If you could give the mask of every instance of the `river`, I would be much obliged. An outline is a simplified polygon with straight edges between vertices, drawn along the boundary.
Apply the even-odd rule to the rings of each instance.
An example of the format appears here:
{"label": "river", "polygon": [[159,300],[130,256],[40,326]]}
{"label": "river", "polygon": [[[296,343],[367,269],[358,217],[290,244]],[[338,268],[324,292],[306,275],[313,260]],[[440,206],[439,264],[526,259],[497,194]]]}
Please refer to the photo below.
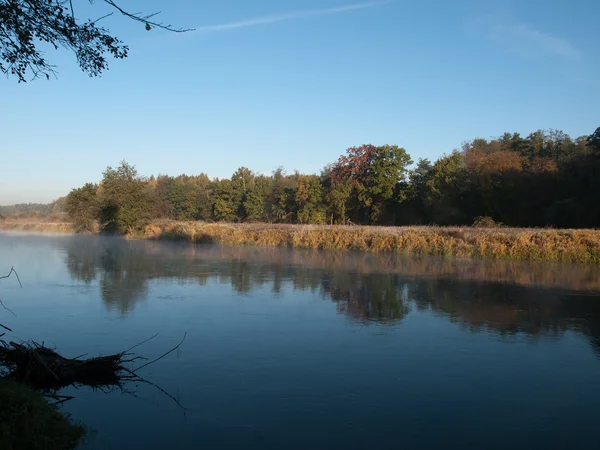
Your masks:
{"label": "river", "polygon": [[562,264],[452,260],[374,254],[208,246],[96,236],[35,235],[0,232],[0,273],[16,267],[24,287],[20,288],[15,278],[0,280],[0,298],[16,315],[0,308],[1,321],[15,330],[10,339],[37,340],[69,357],[116,353],[159,333],[157,337],[134,350],[152,360],[177,344],[188,333],[180,349],[142,370],[143,376],[177,399],[185,409],[151,385],[126,386],[126,390],[106,393],[89,389],[66,390],[77,397],[62,408],[89,429],[82,449],[369,449],[472,449],[593,448],[600,440],[598,406],[600,402],[600,267]]}

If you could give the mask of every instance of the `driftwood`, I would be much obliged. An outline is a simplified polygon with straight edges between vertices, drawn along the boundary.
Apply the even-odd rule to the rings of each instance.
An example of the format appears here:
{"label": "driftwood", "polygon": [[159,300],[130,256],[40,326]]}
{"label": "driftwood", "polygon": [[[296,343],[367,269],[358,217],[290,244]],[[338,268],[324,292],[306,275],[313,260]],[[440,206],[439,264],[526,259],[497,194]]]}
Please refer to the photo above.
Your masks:
{"label": "driftwood", "polygon": [[5,342],[0,340],[0,368],[4,369],[4,378],[14,380],[25,384],[60,402],[71,399],[73,397],[56,395],[60,389],[70,386],[87,386],[99,389],[123,389],[126,382],[144,383],[154,386],[182,407],[177,399],[158,386],[138,375],[137,371],[163,358],[180,347],[186,338],[186,334],[179,344],[159,357],[136,368],[128,367],[136,361],[146,359],[129,352],[134,348],[157,336],[156,335],[122,352],[116,354],[85,359],[78,358],[66,358],[60,355],[54,350],[32,341],[27,343]]}
{"label": "driftwood", "polygon": [[136,358],[128,360],[124,353],[117,354],[87,359],[71,359],[63,357],[51,349],[34,342],[23,344],[19,344],[11,341],[8,345],[0,346],[0,365],[5,367],[8,371],[6,378],[21,382],[37,390],[46,390],[57,389],[76,384],[94,387],[119,387],[123,379],[131,376],[124,364],[132,361]]}

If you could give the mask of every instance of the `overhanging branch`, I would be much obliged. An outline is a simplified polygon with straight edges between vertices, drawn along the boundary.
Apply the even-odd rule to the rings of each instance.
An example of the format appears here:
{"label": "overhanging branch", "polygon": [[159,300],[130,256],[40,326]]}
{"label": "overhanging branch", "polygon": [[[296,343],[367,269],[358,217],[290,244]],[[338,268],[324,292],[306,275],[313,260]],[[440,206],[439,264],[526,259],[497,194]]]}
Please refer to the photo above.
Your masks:
{"label": "overhanging branch", "polygon": [[120,13],[125,16],[131,19],[145,24],[148,31],[153,27],[162,29],[173,32],[180,33],[192,31],[195,30],[192,28],[188,29],[178,28],[174,28],[169,24],[165,24],[161,22],[156,22],[149,20],[161,13],[160,11],[146,15],[142,15],[141,13],[131,13],[123,9],[119,6],[112,0],[102,0],[107,4],[114,8]]}

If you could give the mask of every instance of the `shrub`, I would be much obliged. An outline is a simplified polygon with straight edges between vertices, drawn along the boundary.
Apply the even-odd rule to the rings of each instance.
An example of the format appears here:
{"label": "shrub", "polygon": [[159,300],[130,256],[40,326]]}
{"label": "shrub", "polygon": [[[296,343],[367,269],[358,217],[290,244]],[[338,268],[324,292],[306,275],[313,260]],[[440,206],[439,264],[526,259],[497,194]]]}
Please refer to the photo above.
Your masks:
{"label": "shrub", "polygon": [[475,219],[473,223],[473,227],[480,228],[504,228],[505,226],[502,222],[497,222],[492,218],[488,216],[480,216]]}

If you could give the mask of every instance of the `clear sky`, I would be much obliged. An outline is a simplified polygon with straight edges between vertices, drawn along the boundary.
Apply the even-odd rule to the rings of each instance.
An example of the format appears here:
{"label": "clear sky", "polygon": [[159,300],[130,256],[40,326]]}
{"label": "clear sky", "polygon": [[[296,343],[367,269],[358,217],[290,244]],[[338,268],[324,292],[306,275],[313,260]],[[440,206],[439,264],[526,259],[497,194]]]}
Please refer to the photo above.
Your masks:
{"label": "clear sky", "polygon": [[[104,77],[93,79],[82,73],[68,51],[50,52],[47,57],[59,67],[59,78],[18,85],[15,79],[0,80],[1,117],[0,204],[50,201],[89,181],[99,181],[104,168],[125,159],[144,175],[206,172],[210,177],[229,177],[240,165],[265,174],[279,166],[314,173],[343,153],[347,147],[364,144],[395,144],[406,148],[415,161],[420,157],[435,159],[475,137],[496,137],[507,131],[527,134],[538,129],[558,128],[574,137],[592,133],[600,124],[600,3],[596,0],[408,0],[372,2],[357,0],[120,0],[120,4],[132,11],[162,11],[161,19],[177,26],[198,28],[193,32],[175,35],[159,30],[145,31],[142,25],[115,16],[104,20],[104,25],[130,45],[130,58],[113,62]],[[86,0],[75,0],[78,17],[100,16],[107,10],[99,1],[89,7]]]}

